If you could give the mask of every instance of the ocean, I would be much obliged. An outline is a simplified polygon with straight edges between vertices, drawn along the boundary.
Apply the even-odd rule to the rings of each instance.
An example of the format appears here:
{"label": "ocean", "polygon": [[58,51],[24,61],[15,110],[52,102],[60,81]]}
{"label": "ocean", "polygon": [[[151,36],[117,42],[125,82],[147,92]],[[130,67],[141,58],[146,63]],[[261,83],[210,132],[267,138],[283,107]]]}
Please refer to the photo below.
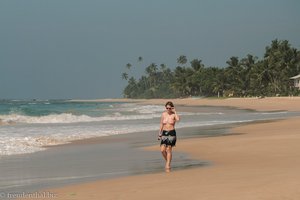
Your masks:
{"label": "ocean", "polygon": [[[157,134],[161,114],[164,110],[164,105],[143,105],[135,103],[109,102],[73,102],[66,100],[0,100],[0,157],[5,156],[30,153],[45,150],[47,146],[69,143],[74,140],[122,134],[127,134],[145,131],[152,131]],[[200,112],[188,108],[189,112],[179,112],[182,120],[175,125],[178,128],[216,125],[248,122],[260,120],[277,119],[299,115],[299,112],[289,112],[285,111],[271,112],[260,112],[234,109],[228,108],[216,109],[212,107],[204,107]]]}

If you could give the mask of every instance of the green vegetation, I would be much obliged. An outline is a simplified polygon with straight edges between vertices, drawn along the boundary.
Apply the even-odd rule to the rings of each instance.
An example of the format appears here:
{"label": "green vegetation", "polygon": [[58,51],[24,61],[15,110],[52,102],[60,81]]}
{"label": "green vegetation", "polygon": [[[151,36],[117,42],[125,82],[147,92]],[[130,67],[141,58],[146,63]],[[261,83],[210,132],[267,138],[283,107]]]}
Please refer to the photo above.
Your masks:
{"label": "green vegetation", "polygon": [[[129,77],[127,72],[122,73],[122,78],[128,81],[128,83],[124,90],[124,97],[129,98],[174,98],[196,96],[204,96],[208,97],[219,96],[228,97],[232,96],[237,97],[264,96],[276,96],[299,95],[299,90],[293,87],[290,77],[300,74],[300,51],[292,47],[287,40],[273,40],[270,46],[267,47],[263,58],[259,60],[258,58],[250,54],[241,59],[233,56],[226,62],[227,66],[223,68],[217,67],[205,67],[200,59],[195,59],[188,62],[187,56],[181,55],[177,60],[178,66],[171,69],[164,64],[159,65],[152,63],[145,69],[145,74],[137,80],[133,77]],[[132,66],[129,62],[126,66],[126,70],[132,70]],[[139,57],[137,62],[142,62],[143,58]]]}

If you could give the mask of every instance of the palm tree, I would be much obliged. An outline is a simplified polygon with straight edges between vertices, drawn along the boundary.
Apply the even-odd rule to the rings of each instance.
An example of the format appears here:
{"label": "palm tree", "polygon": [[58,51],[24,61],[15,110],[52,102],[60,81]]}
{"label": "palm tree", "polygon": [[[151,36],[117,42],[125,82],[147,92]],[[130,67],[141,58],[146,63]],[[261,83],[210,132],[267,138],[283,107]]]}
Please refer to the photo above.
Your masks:
{"label": "palm tree", "polygon": [[122,79],[124,80],[128,80],[128,75],[125,71],[123,74],[122,72]]}
{"label": "palm tree", "polygon": [[187,59],[186,56],[182,55],[180,55],[177,60],[177,63],[183,65],[187,63]]}
{"label": "palm tree", "polygon": [[127,63],[126,66],[127,69],[129,69],[133,66],[129,63]]}
{"label": "palm tree", "polygon": [[[154,63],[150,64],[145,71],[145,75],[138,80],[129,77],[128,72],[121,75],[124,80],[129,80],[124,92],[125,97],[138,98],[149,98],[160,97],[164,98],[177,97],[184,97],[192,95],[203,95],[207,96],[220,95],[225,95],[234,92],[234,96],[263,95],[273,95],[280,94],[287,95],[293,92],[289,86],[289,77],[294,76],[300,73],[300,51],[291,47],[287,40],[283,41],[275,40],[270,45],[266,47],[266,51],[263,59],[259,60],[256,56],[248,55],[240,61],[238,57],[232,57],[226,62],[227,66],[223,68],[213,67],[205,67],[200,59],[195,59],[190,62],[190,66],[186,65],[188,61],[186,56],[180,55],[177,59],[178,65],[176,69],[170,69],[163,63],[159,67]],[[127,70],[133,68],[129,62],[126,66]],[[137,62],[140,62],[144,59],[139,55]],[[164,96],[166,90],[170,91],[167,96]]]}
{"label": "palm tree", "polygon": [[128,82],[128,84],[125,88],[123,92],[125,98],[136,98],[138,96],[137,91],[137,87],[136,80],[132,77],[131,77]]}
{"label": "palm tree", "polygon": [[155,75],[158,69],[156,64],[155,63],[151,63],[146,69],[146,73],[150,76],[151,76]]}
{"label": "palm tree", "polygon": [[293,75],[297,70],[297,65],[299,65],[299,59],[297,59],[297,53],[290,45],[287,40],[279,41],[277,39],[272,41],[271,46],[266,46],[266,52],[264,57],[265,65],[265,72],[268,72],[269,84],[269,89],[271,95],[282,94],[287,94],[289,89],[289,77]]}
{"label": "palm tree", "polygon": [[255,69],[256,61],[258,58],[252,55],[248,54],[247,57],[242,59],[240,63],[241,65],[242,70],[243,88],[244,94],[247,95],[252,94],[253,96],[253,91],[251,87],[253,80]]}
{"label": "palm tree", "polygon": [[138,58],[138,62],[142,62],[143,60],[143,59],[140,55]]}
{"label": "palm tree", "polygon": [[191,64],[191,66],[196,73],[198,71],[201,70],[202,67],[203,69],[204,65],[202,64],[202,60],[195,59],[190,62]]}
{"label": "palm tree", "polygon": [[157,71],[158,69],[156,64],[155,63],[151,63],[146,69],[146,73],[149,75],[150,83],[150,87],[151,87],[155,86],[157,81],[156,82],[157,76]]}
{"label": "palm tree", "polygon": [[164,72],[167,68],[168,67],[164,64],[161,64],[160,67],[161,67],[161,71]]}
{"label": "palm tree", "polygon": [[226,62],[228,65],[228,67],[226,69],[226,76],[228,79],[228,89],[233,91],[234,95],[241,95],[242,93],[242,84],[243,80],[242,75],[242,70],[238,57],[232,57]]}
{"label": "palm tree", "polygon": [[179,96],[181,97],[185,97],[190,95],[191,89],[191,80],[190,82],[191,77],[193,74],[192,70],[189,68],[188,68],[177,66],[174,72],[174,82],[172,83],[172,87],[174,91],[176,91]]}

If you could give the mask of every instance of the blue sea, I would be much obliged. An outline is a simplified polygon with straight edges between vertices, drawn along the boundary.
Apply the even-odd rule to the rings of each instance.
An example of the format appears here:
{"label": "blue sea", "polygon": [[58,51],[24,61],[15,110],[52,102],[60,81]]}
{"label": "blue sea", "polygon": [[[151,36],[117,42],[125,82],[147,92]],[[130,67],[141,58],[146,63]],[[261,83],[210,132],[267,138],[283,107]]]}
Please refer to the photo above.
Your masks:
{"label": "blue sea", "polygon": [[[0,157],[9,155],[29,153],[45,150],[45,146],[63,144],[68,143],[73,140],[122,134],[129,134],[134,132],[153,131],[154,137],[157,133],[161,114],[164,110],[164,105],[143,105],[134,103],[102,102],[73,102],[66,100],[0,100]],[[176,126],[177,128],[188,127],[206,126],[248,122],[260,120],[285,118],[291,116],[299,116],[300,114],[296,112],[278,111],[280,112],[260,112],[223,108],[204,107],[201,112],[189,108],[190,112],[179,112],[181,120]]]}

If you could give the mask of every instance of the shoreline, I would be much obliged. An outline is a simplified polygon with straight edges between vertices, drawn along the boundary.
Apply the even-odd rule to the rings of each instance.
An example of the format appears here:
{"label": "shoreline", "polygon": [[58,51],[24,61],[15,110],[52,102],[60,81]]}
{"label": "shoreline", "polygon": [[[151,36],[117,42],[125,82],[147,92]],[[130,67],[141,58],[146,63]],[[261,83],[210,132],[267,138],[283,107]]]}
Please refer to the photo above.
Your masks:
{"label": "shoreline", "polygon": [[[293,199],[298,199],[300,195],[298,191],[300,176],[299,170],[300,162],[300,149],[299,145],[300,137],[300,128],[298,127],[290,131],[286,134],[282,136],[282,131],[288,128],[297,126],[300,120],[300,116],[291,118],[256,124],[248,124],[233,128],[230,132],[234,134],[223,137],[211,137],[187,139],[182,140],[180,146],[176,151],[182,151],[188,153],[193,159],[206,159],[214,163],[214,164],[207,167],[188,169],[163,173],[145,174],[134,176],[130,176],[106,180],[100,180],[79,184],[66,186],[59,188],[47,190],[56,195],[58,199],[130,199],[135,200],[140,199],[141,194],[145,195],[143,199],[153,199],[158,198],[166,192],[170,192],[174,190],[181,190],[173,199],[180,199],[184,198],[192,192],[193,196],[189,199],[220,199],[224,200],[257,199],[264,199],[281,200],[282,198]],[[151,146],[143,148],[149,151],[157,151],[157,146]],[[168,188],[160,186],[168,184]]]}
{"label": "shoreline", "polygon": [[[188,153],[192,158],[210,161],[214,163],[208,167],[197,168],[174,171],[170,173],[159,173],[125,177],[107,180],[100,180],[87,183],[72,185],[48,190],[57,195],[57,199],[128,199],[132,200],[139,199],[142,195],[144,199],[152,199],[159,198],[166,193],[172,193],[172,191],[181,191],[172,199],[181,199],[193,194],[190,199],[236,200],[245,199],[270,199],[274,200],[289,199],[299,199],[300,176],[299,169],[300,165],[299,128],[300,116],[284,119],[259,123],[244,124],[230,130],[230,134],[225,137],[206,137],[187,139],[182,139],[175,151]],[[173,100],[175,105],[192,106],[226,106],[262,111],[300,111],[300,97],[285,98],[277,98],[254,99],[226,99],[222,100],[184,99]],[[160,104],[166,102],[166,98],[157,100],[147,100],[137,102],[144,104]],[[142,148],[149,151],[158,151],[157,146],[150,146]],[[161,187],[161,185],[168,185],[168,187]]]}

